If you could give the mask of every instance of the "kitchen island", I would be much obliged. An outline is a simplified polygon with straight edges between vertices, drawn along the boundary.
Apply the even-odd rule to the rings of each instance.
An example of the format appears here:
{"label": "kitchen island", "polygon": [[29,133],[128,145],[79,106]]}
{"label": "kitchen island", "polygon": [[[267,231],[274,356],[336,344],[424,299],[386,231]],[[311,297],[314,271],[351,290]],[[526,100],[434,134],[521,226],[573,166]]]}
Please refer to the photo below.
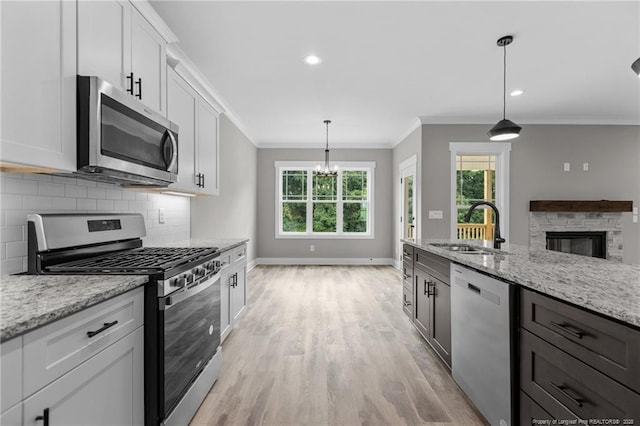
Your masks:
{"label": "kitchen island", "polygon": [[[403,240],[403,309],[425,340],[452,370],[452,376],[491,424],[533,424],[538,421],[561,421],[574,422],[597,419],[614,423],[588,423],[593,424],[636,424],[640,419],[640,265],[626,265],[599,259],[507,244],[500,250],[493,249],[490,242],[474,240]],[[498,319],[498,311],[505,313]]]}
{"label": "kitchen island", "polygon": [[[450,260],[455,263],[471,268],[509,282],[561,300],[636,327],[640,328],[640,265],[627,265],[596,258],[575,255],[545,250],[531,250],[527,247],[513,244],[503,244],[500,250],[492,249],[492,242],[475,240],[419,239],[417,240],[401,240],[406,244]],[[482,247],[486,251],[494,253],[490,255],[471,254],[451,251],[434,244],[461,243]]]}

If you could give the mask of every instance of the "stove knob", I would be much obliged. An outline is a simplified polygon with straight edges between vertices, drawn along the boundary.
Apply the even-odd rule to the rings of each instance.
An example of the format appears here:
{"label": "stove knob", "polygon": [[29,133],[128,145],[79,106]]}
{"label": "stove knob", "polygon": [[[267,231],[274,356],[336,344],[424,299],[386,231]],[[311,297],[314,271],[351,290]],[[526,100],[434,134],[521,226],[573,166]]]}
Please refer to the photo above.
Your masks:
{"label": "stove knob", "polygon": [[193,283],[194,279],[194,275],[191,273],[186,273],[184,277],[185,277],[187,285],[188,284]]}
{"label": "stove knob", "polygon": [[203,268],[197,268],[195,271],[195,275],[198,277],[205,275],[205,269]]}
{"label": "stove knob", "polygon": [[172,284],[176,287],[180,288],[185,286],[187,282],[185,277],[179,277],[174,279]]}

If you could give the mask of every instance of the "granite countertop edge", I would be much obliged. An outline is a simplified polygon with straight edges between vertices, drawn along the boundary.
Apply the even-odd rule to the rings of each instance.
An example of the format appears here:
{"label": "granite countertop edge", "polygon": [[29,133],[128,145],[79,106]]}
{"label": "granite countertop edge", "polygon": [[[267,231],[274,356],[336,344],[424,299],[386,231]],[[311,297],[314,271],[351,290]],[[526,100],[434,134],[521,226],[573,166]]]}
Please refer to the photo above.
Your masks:
{"label": "granite countertop edge", "polygon": [[[76,275],[72,276],[64,275],[49,275],[45,276],[31,275],[21,275],[17,276],[3,276],[0,288],[0,342],[4,342],[66,317],[132,290],[143,285],[147,282],[148,276],[138,276],[122,275],[106,278],[101,275]],[[89,280],[93,285],[88,291],[81,291]],[[66,287],[60,290],[61,285]]]}
{"label": "granite countertop edge", "polygon": [[[149,278],[145,275],[5,275],[0,278],[0,343],[27,333],[33,330],[127,292],[145,284]],[[248,238],[216,238],[212,239],[193,239],[170,242],[160,245],[166,247],[218,247],[221,253],[238,247],[248,242]],[[64,289],[59,288],[64,285]]]}
{"label": "granite countertop edge", "polygon": [[[640,265],[627,265],[605,260],[544,250],[531,250],[527,247],[510,244],[505,246],[503,250],[496,250],[491,247],[490,242],[474,240],[457,241],[442,239],[410,240],[403,239],[402,242],[426,251],[446,258],[456,263],[496,277],[504,281],[530,289],[635,327],[640,329]],[[430,245],[434,243],[467,243],[497,253],[492,255],[459,254],[440,247]],[[603,283],[607,283],[608,287],[604,288]]]}

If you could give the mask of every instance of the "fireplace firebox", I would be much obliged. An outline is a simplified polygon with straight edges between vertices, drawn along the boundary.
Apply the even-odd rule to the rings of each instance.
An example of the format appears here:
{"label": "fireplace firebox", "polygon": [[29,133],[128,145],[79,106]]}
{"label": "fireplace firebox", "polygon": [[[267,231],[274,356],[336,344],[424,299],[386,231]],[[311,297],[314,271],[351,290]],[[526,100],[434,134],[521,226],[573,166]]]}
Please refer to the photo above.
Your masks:
{"label": "fireplace firebox", "polygon": [[546,249],[551,250],[606,259],[606,232],[596,231],[579,231],[577,232],[546,232]]}

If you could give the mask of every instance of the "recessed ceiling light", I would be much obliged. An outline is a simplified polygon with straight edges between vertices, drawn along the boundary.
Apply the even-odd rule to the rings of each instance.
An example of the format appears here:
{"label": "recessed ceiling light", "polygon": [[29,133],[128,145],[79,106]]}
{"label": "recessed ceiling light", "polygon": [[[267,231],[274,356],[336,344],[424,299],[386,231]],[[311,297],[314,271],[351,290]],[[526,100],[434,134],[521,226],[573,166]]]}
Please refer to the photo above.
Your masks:
{"label": "recessed ceiling light", "polygon": [[525,92],[522,90],[518,89],[511,91],[510,96],[512,96],[513,97],[522,95]]}
{"label": "recessed ceiling light", "polygon": [[304,59],[307,64],[314,65],[318,64],[321,62],[321,58],[315,55],[308,55],[310,56],[306,56],[305,59]]}

